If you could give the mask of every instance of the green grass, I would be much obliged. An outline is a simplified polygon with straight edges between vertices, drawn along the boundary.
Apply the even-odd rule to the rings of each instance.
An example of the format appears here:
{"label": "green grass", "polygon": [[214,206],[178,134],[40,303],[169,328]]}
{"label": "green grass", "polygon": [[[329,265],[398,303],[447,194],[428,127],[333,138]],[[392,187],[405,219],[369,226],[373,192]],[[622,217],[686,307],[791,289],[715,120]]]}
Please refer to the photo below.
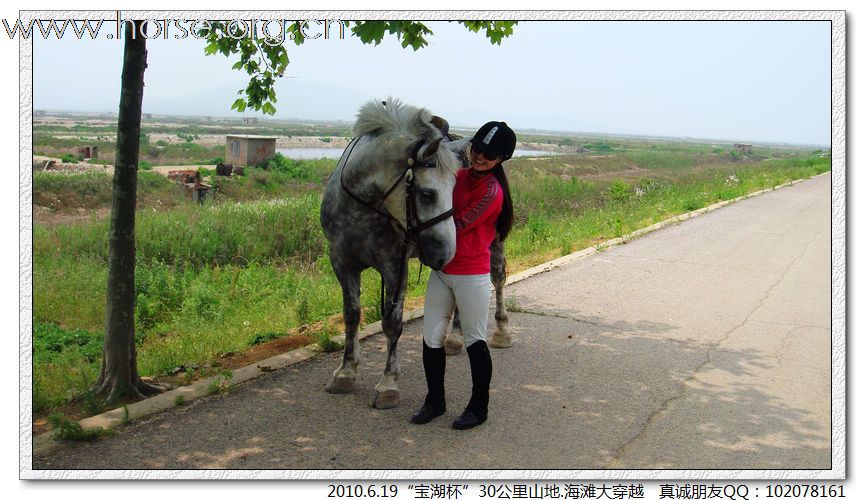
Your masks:
{"label": "green grass", "polygon": [[[572,203],[581,204],[578,211],[559,210],[565,203],[560,200],[561,185],[574,181],[562,181],[558,184],[539,182],[520,194],[531,193],[529,198],[515,197],[515,210],[522,222],[516,225],[506,245],[509,261],[515,268],[523,268],[538,264],[560,255],[591,246],[598,242],[618,237],[680,213],[692,211],[720,201],[735,198],[757,190],[773,187],[795,179],[809,177],[829,170],[830,159],[771,160],[740,166],[727,165],[714,170],[684,174],[671,181],[665,174],[655,179],[644,179],[630,183],[619,180],[585,186],[582,192],[595,194]],[[515,192],[521,187],[512,185]]]}
{"label": "green grass", "polygon": [[[202,366],[221,353],[234,352],[283,336],[302,325],[321,323],[319,342],[323,349],[336,348],[333,343],[339,328],[327,320],[341,314],[342,292],[332,272],[318,218],[323,182],[335,162],[322,160],[304,166],[315,175],[293,171],[248,169],[252,175],[235,179],[215,178],[224,194],[220,201],[202,206],[180,202],[172,209],[151,210],[149,198],[140,199],[137,221],[136,326],[139,371],[144,377],[164,374],[179,366]],[[506,246],[511,273],[595,244],[681,213],[829,170],[830,159],[807,156],[752,162],[720,162],[703,148],[667,153],[676,159],[664,159],[662,154],[634,155],[634,146],[615,144],[616,149],[632,149],[583,163],[576,157],[513,160],[509,168],[517,221]],[[92,221],[48,227],[36,224],[33,231],[34,407],[36,411],[60,405],[72,395],[85,396],[99,369],[106,292],[107,220]],[[110,195],[110,177],[43,175],[34,175],[34,200],[64,197],[86,198],[90,203],[103,203],[106,189]],[[365,323],[379,320],[379,277],[372,269],[362,273],[362,303]],[[169,192],[165,179],[143,171],[139,176],[139,187],[157,198]],[[407,295],[414,299],[423,296],[429,270],[425,267],[418,281],[416,260],[410,267]],[[642,163],[640,177],[616,175],[635,161]]]}

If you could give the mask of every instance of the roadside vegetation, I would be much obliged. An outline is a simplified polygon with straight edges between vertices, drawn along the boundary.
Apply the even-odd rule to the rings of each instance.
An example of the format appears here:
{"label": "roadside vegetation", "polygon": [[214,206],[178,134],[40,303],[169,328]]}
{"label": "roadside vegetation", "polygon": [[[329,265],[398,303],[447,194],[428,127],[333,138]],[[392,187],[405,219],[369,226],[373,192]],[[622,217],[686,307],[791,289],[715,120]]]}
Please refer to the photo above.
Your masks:
{"label": "roadside vegetation", "polygon": [[[326,242],[319,225],[320,194],[336,160],[300,161],[277,157],[236,177],[208,177],[218,194],[202,206],[185,200],[181,188],[154,172],[139,171],[139,207],[137,216],[136,323],[139,373],[183,385],[201,376],[222,373],[226,360],[254,346],[301,334],[317,339],[322,350],[336,349],[341,329],[341,289],[331,270]],[[506,245],[511,273],[627,233],[669,217],[790,181],[829,171],[831,160],[824,152],[787,149],[757,148],[747,157],[727,146],[673,142],[573,139],[589,152],[570,156],[512,159],[508,164],[516,215],[515,227]],[[70,174],[35,172],[33,193],[34,205],[49,212],[47,219],[33,227],[33,411],[47,414],[71,400],[87,403],[87,389],[99,371],[105,303],[108,222],[104,215],[76,219],[73,223],[52,223],[50,218],[74,209],[99,213],[110,205],[111,178],[104,174]],[[363,323],[379,320],[379,276],[370,269],[362,275]],[[410,267],[408,302],[412,307],[422,300],[428,269],[418,275],[416,260]]]}

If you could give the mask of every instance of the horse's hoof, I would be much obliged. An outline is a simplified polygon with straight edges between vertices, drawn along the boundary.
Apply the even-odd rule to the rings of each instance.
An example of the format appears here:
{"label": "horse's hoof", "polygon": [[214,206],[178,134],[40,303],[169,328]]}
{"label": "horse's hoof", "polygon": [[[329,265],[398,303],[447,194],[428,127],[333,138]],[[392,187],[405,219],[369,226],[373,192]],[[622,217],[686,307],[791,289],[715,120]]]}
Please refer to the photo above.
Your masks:
{"label": "horse's hoof", "polygon": [[326,389],[327,392],[334,394],[338,394],[349,393],[353,391],[355,379],[347,377],[334,377]]}
{"label": "horse's hoof", "polygon": [[444,345],[445,353],[448,355],[452,355],[459,354],[462,349],[464,344],[462,342],[448,338],[445,340]]}
{"label": "horse's hoof", "polygon": [[510,348],[512,345],[511,337],[508,335],[501,335],[496,333],[493,336],[489,344],[490,347],[497,348]]}
{"label": "horse's hoof", "polygon": [[387,391],[377,392],[370,403],[372,407],[379,409],[389,409],[398,406],[400,399],[398,390],[385,390]]}

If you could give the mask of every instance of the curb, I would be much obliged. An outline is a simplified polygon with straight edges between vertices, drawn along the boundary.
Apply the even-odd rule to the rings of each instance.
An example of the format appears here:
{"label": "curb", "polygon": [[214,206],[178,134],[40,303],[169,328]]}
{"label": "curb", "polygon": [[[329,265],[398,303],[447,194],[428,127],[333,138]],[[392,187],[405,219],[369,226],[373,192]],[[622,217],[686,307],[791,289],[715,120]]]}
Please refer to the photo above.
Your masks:
{"label": "curb", "polygon": [[[185,403],[210,395],[212,383],[229,388],[256,378],[268,372],[287,367],[313,358],[321,353],[314,348],[307,346],[272,357],[232,371],[232,376],[227,380],[222,374],[197,381],[187,386],[183,386],[132,404],[84,419],[78,422],[84,430],[98,428],[113,429],[129,421],[151,415],[175,407],[177,398],[182,397]],[[805,179],[799,179],[718,203],[667,219],[617,238],[612,239],[525,270],[508,277],[506,286],[519,282],[592,255],[606,249],[623,244],[660,229],[724,207],[733,203],[818,177],[831,174],[831,170]],[[53,440],[53,433],[49,431],[32,437],[32,454],[42,454],[59,447],[63,443]],[[382,332],[381,320],[362,327],[358,334],[360,340]],[[404,312],[403,322],[407,322],[423,317],[424,307]]]}

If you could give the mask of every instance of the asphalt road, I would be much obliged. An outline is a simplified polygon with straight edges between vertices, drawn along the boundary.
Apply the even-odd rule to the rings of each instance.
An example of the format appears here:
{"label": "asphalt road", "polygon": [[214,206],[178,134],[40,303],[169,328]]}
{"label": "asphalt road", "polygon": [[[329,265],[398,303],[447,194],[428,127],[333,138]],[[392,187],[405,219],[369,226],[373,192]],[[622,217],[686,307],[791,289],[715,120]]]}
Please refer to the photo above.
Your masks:
{"label": "asphalt road", "polygon": [[366,405],[386,361],[382,334],[363,341],[359,379],[353,395],[330,395],[323,390],[341,355],[329,354],[271,373],[229,391],[122,426],[117,435],[91,443],[71,443],[33,461],[33,469],[605,469],[831,469],[831,346],[830,177],[826,175],[740,202],[653,233],[511,286],[507,292],[519,307],[509,315],[514,347],[492,352],[494,366],[489,422],[471,431],[454,431],[449,426],[469,399],[470,379],[466,354],[449,357],[446,379],[448,414],[423,427],[408,423],[409,416],[421,404],[425,389],[420,353],[420,320],[407,324],[400,344],[402,404],[393,410],[375,410]]}

